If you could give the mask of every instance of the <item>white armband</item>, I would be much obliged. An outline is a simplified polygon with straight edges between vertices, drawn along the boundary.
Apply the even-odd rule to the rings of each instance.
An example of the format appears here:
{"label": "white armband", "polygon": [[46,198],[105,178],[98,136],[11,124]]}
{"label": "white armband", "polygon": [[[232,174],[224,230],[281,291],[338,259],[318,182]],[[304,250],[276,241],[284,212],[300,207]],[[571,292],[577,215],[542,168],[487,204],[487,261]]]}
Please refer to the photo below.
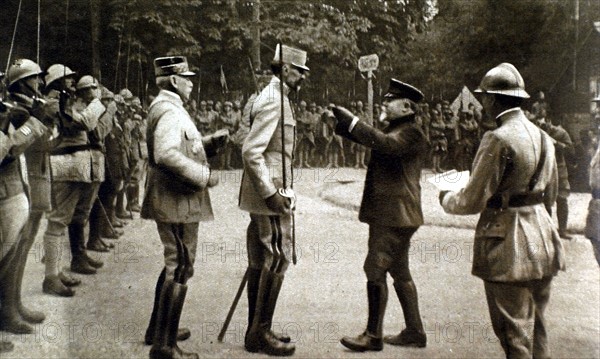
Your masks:
{"label": "white armband", "polygon": [[353,117],[352,121],[348,129],[348,132],[352,132],[352,131],[356,125],[359,121],[359,118],[355,116],[356,117]]}

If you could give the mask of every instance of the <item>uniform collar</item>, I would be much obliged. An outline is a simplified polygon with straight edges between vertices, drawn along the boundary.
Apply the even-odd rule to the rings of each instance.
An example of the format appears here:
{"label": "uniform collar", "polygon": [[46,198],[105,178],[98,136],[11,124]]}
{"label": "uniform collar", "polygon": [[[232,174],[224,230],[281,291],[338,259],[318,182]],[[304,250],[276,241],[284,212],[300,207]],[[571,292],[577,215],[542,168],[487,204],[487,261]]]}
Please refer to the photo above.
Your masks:
{"label": "uniform collar", "polygon": [[176,93],[172,91],[161,89],[159,93],[152,103],[153,104],[159,101],[168,101],[178,105],[183,106],[183,102],[180,96]]}
{"label": "uniform collar", "polygon": [[[273,76],[271,80],[270,85],[275,86],[278,91],[280,88],[280,82],[281,82],[280,78],[274,75]],[[284,93],[286,96],[288,95],[290,91],[290,87],[285,83],[283,85],[284,89]]]}
{"label": "uniform collar", "polygon": [[506,110],[502,112],[496,116],[496,120],[500,119],[500,118],[506,114],[517,111],[521,111],[521,108],[519,107],[515,107]]}

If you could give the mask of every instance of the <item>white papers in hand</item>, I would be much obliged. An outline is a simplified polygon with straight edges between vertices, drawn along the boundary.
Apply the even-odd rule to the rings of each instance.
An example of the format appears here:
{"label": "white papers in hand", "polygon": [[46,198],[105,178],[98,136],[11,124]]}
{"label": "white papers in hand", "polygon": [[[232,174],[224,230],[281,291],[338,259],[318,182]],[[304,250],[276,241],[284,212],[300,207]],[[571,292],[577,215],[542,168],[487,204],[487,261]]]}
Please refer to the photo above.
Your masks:
{"label": "white papers in hand", "polygon": [[470,171],[465,171],[459,172],[453,169],[449,171],[429,177],[428,182],[429,182],[436,186],[438,190],[443,191],[451,191],[456,192],[466,187],[470,177]]}

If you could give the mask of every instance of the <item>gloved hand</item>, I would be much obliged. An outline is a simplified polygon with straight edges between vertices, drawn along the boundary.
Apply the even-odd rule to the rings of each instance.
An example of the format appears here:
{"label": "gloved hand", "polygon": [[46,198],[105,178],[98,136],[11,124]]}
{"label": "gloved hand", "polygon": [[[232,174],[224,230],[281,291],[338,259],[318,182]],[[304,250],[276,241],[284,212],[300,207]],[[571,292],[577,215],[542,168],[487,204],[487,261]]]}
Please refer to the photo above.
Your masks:
{"label": "gloved hand", "polygon": [[207,182],[207,187],[212,188],[210,187],[215,187],[219,182],[219,176],[213,171],[211,171],[209,177],[208,184]]}
{"label": "gloved hand", "polygon": [[352,112],[345,108],[340,106],[335,106],[332,111],[335,117],[338,122],[345,127],[349,127],[352,122],[352,121],[355,116]]}
{"label": "gloved hand", "polygon": [[439,196],[439,202],[441,206],[443,202],[443,200],[445,195],[451,191],[440,191]]}
{"label": "gloved hand", "polygon": [[289,198],[284,197],[277,191],[265,200],[268,208],[273,211],[277,213],[286,214],[284,213],[289,213],[291,206],[291,202]]}

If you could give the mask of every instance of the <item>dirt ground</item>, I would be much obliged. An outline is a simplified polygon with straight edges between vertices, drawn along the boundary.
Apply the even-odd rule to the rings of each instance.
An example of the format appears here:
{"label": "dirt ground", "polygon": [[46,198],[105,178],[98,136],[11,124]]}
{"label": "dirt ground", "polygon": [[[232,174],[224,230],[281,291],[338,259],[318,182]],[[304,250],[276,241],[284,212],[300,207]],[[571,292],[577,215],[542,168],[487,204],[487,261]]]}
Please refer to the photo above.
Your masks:
{"label": "dirt ground", "polygon": [[[274,329],[289,334],[296,343],[296,358],[502,358],[503,354],[490,326],[482,281],[470,275],[474,218],[446,216],[438,205],[436,191],[423,180],[423,205],[427,224],[421,227],[412,239],[411,268],[419,293],[421,310],[429,343],[425,349],[408,349],[386,346],[382,352],[354,353],[345,350],[338,342],[342,336],[359,334],[365,327],[367,314],[366,281],[362,268],[367,246],[367,226],[358,222],[355,207],[361,198],[364,170],[305,169],[297,173],[296,189],[299,194],[297,217],[297,247],[300,261],[288,270],[274,319]],[[41,290],[43,274],[41,234],[30,254],[24,284],[25,302],[47,314],[46,322],[36,326],[34,334],[19,336],[0,332],[1,339],[14,341],[15,351],[1,354],[1,358],[147,358],[149,348],[141,343],[152,305],[155,281],[162,267],[162,248],[153,222],[135,219],[125,227],[126,235],[116,242],[116,248],[108,254],[95,254],[106,262],[95,276],[80,276],[83,282],[74,298],[62,298],[45,295]],[[247,353],[243,348],[247,307],[244,293],[222,344],[217,341],[217,336],[246,267],[245,231],[250,217],[236,207],[241,171],[221,172],[221,184],[210,191],[216,220],[201,224],[194,277],[188,282],[189,288],[181,324],[192,329],[192,338],[179,344],[183,349],[197,351],[201,358],[258,358],[264,355]],[[580,234],[574,240],[565,242],[568,269],[556,277],[547,314],[551,349],[554,358],[600,358],[600,273],[589,242]],[[404,327],[402,312],[389,280],[390,292],[384,327],[385,333],[396,333]],[[578,233],[582,227],[589,195],[571,195],[571,228]]]}

